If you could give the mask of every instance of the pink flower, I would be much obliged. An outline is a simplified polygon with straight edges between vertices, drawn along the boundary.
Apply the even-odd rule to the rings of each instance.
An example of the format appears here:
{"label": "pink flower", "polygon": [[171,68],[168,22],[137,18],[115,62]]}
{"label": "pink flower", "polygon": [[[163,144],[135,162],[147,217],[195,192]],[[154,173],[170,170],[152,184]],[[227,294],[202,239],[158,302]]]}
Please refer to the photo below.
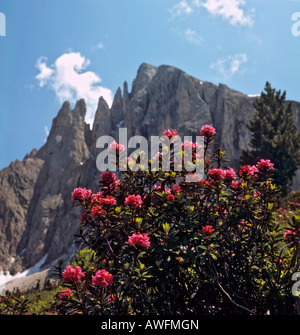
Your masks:
{"label": "pink flower", "polygon": [[173,137],[177,137],[175,136],[179,133],[174,129],[172,131],[169,129],[167,130],[165,130],[163,134],[166,135],[169,139]]}
{"label": "pink flower", "polygon": [[252,177],[256,176],[256,175],[259,171],[256,167],[256,166],[245,165],[245,166],[240,167],[240,170],[239,175],[243,178],[245,178],[249,176]]}
{"label": "pink flower", "polygon": [[149,236],[147,234],[143,233],[142,234],[138,233],[136,234],[134,233],[133,235],[129,237],[128,242],[128,243],[132,245],[134,244],[142,246],[148,248],[150,245]]}
{"label": "pink flower", "polygon": [[193,145],[194,145],[192,141],[184,140],[186,141],[182,142],[181,147],[182,150],[186,150],[184,149],[187,148],[191,150],[192,148],[193,150]]}
{"label": "pink flower", "polygon": [[142,203],[142,199],[141,199],[140,195],[128,195],[130,196],[126,197],[124,204],[127,206],[129,206],[136,209],[136,208],[141,207]]}
{"label": "pink flower", "polygon": [[105,205],[115,205],[116,203],[116,199],[114,197],[110,196],[106,196],[105,198],[101,198],[100,200],[100,204]]}
{"label": "pink flower", "polygon": [[200,131],[200,135],[205,137],[207,138],[211,138],[212,136],[216,134],[216,132],[215,128],[209,125],[206,125],[202,127]]}
{"label": "pink flower", "polygon": [[255,190],[254,193],[254,198],[258,198],[262,196],[261,192]]}
{"label": "pink flower", "polygon": [[213,228],[213,227],[209,225],[202,227],[202,229],[203,233],[207,236],[209,236],[216,230],[214,229]]}
{"label": "pink flower", "polygon": [[274,164],[269,161],[271,160],[267,160],[261,159],[256,165],[256,166],[260,172],[264,173],[268,172],[272,170],[274,170]]}
{"label": "pink flower", "polygon": [[92,206],[97,205],[101,204],[100,203],[100,199],[102,198],[103,194],[103,192],[99,192],[97,193],[92,195],[91,198],[91,204]]}
{"label": "pink flower", "polygon": [[99,219],[104,215],[107,213],[100,205],[96,205],[92,207],[91,214],[94,219]]}
{"label": "pink flower", "polygon": [[114,295],[110,295],[112,296],[108,297],[109,298],[106,300],[111,301],[115,302],[116,300],[116,296]]}
{"label": "pink flower", "polygon": [[98,270],[95,275],[96,276],[92,276],[92,281],[93,285],[97,287],[98,286],[105,288],[111,284],[112,284],[113,280],[113,275],[111,274],[107,271],[103,269],[102,270]]}
{"label": "pink flower", "polygon": [[115,153],[116,151],[116,154],[122,153],[126,150],[124,145],[120,144],[119,144],[115,141],[114,141],[110,144],[109,148],[109,152],[111,153]]}
{"label": "pink flower", "polygon": [[79,187],[79,188],[74,189],[72,193],[72,198],[73,200],[77,200],[81,201],[81,202],[85,200],[91,196],[92,192],[91,190],[86,190],[88,189],[84,188]]}
{"label": "pink flower", "polygon": [[234,170],[230,167],[228,168],[230,169],[225,170],[224,173],[224,180],[230,182],[231,182],[236,179],[236,174]]}
{"label": "pink flower", "polygon": [[72,290],[69,288],[65,289],[62,289],[60,292],[60,299],[63,300],[69,300],[72,294]]}
{"label": "pink flower", "polygon": [[80,283],[82,277],[86,276],[85,275],[79,266],[75,266],[75,269],[73,266],[69,265],[63,273],[63,277],[62,280],[66,283]]}
{"label": "pink flower", "polygon": [[100,176],[100,180],[102,184],[104,184],[106,186],[113,184],[117,181],[117,177],[116,177],[115,173],[113,173],[109,171],[104,171]]}
{"label": "pink flower", "polygon": [[207,182],[204,178],[203,181],[202,179],[200,183],[202,186],[206,186],[211,187],[212,186],[210,182]]}
{"label": "pink flower", "polygon": [[185,178],[185,181],[188,182],[201,182],[202,178],[203,177],[201,177],[196,173],[188,173]]}
{"label": "pink flower", "polygon": [[181,192],[182,190],[180,186],[181,185],[173,185],[173,189],[172,187],[174,193],[177,194]]}
{"label": "pink flower", "polygon": [[[185,140],[181,145],[181,149],[184,153],[184,155],[188,153],[188,154],[192,154],[192,162],[195,162],[196,159],[201,159],[202,157],[203,152],[201,151],[202,147],[198,142],[193,143],[192,141]],[[183,162],[184,161],[184,157],[182,157]]]}
{"label": "pink flower", "polygon": [[163,153],[161,152],[157,152],[153,158],[153,160],[159,160],[159,158],[163,158]]}
{"label": "pink flower", "polygon": [[231,183],[231,187],[236,190],[236,188],[237,190],[240,184],[241,184],[241,180],[233,180]]}
{"label": "pink flower", "polygon": [[297,234],[291,230],[286,230],[286,232],[284,234],[284,239],[287,240],[291,238]]}
{"label": "pink flower", "polygon": [[163,192],[164,190],[167,191],[167,189],[166,185],[163,191],[161,184],[158,185],[154,185],[153,191]]}
{"label": "pink flower", "polygon": [[166,198],[167,201],[170,202],[174,202],[176,198],[176,196],[172,194],[168,194]]}
{"label": "pink flower", "polygon": [[221,169],[217,169],[215,168],[213,169],[208,172],[208,176],[211,180],[216,181],[220,181],[224,179],[225,175],[225,171]]}
{"label": "pink flower", "polygon": [[196,142],[194,143],[193,144],[193,149],[201,151],[199,150],[203,149],[203,146],[197,142]]}

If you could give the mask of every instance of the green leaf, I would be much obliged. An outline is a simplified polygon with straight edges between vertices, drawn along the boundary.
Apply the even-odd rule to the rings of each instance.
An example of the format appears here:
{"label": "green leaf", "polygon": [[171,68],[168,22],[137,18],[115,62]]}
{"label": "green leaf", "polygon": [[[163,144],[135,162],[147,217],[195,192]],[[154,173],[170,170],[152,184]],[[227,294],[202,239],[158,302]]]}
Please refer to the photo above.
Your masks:
{"label": "green leaf", "polygon": [[163,223],[163,229],[166,235],[168,235],[170,230],[170,225],[167,223]]}
{"label": "green leaf", "polygon": [[146,253],[147,252],[143,251],[141,252],[140,252],[137,258],[139,258],[146,254]]}
{"label": "green leaf", "polygon": [[190,297],[192,299],[194,299],[195,295],[197,294],[197,292],[193,292]]}

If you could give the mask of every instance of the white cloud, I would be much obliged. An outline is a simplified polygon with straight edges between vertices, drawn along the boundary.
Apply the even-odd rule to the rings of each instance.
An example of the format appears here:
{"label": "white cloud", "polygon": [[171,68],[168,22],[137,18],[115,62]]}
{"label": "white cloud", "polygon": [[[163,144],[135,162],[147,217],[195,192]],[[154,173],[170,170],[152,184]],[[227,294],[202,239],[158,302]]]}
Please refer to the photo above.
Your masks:
{"label": "white cloud", "polygon": [[247,62],[248,59],[246,54],[235,54],[237,55],[226,57],[228,58],[221,58],[219,59],[215,62],[210,65],[210,68],[213,69],[220,75],[225,79],[229,79],[236,73],[240,70],[242,64],[246,62]]}
{"label": "white cloud", "polygon": [[196,7],[200,7],[201,5],[201,4],[200,0],[194,0],[192,3],[193,6]]}
{"label": "white cloud", "polygon": [[249,26],[253,26],[253,19],[250,13],[246,14],[241,7],[245,5],[245,0],[205,0],[207,1],[201,4],[213,15],[220,16],[226,20],[228,20],[230,24],[234,25]]}
{"label": "white cloud", "polygon": [[42,87],[45,85],[52,75],[54,71],[46,65],[47,58],[45,57],[41,57],[37,60],[36,65],[36,66],[40,71],[40,72],[36,77],[36,78],[39,82],[40,87]]}
{"label": "white cloud", "polygon": [[187,39],[190,43],[199,45],[200,44],[203,42],[203,38],[194,30],[192,30],[188,28],[185,32],[185,35]]}
{"label": "white cloud", "polygon": [[50,68],[46,63],[48,58],[41,57],[37,60],[36,65],[40,73],[35,77],[39,82],[40,87],[46,86],[54,90],[58,99],[61,103],[67,100],[73,103],[82,98],[85,99],[87,107],[86,122],[92,124],[95,112],[97,108],[99,97],[102,96],[107,102],[110,107],[113,99],[112,91],[110,89],[100,86],[101,79],[96,73],[89,71],[83,71],[90,65],[90,61],[79,53],[70,52],[64,54],[57,58],[53,65]]}
{"label": "white cloud", "polygon": [[105,49],[104,44],[101,42],[100,42],[96,45],[96,49]]}
{"label": "white cloud", "polygon": [[173,6],[169,11],[171,14],[172,18],[174,18],[178,16],[191,14],[193,11],[193,7],[185,0],[183,0]]}

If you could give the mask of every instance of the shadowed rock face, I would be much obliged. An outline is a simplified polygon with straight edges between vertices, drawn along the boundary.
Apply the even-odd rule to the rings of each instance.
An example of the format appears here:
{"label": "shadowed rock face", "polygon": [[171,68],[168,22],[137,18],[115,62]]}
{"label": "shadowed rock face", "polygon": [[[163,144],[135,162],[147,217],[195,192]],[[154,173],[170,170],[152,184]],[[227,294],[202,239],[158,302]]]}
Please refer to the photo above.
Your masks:
{"label": "shadowed rock face", "polygon": [[[80,209],[75,206],[71,199],[71,193],[74,188],[81,186],[97,191],[99,173],[96,167],[96,157],[101,150],[96,148],[96,138],[105,135],[112,135],[118,141],[118,128],[125,127],[128,131],[128,139],[135,134],[147,137],[161,135],[165,129],[177,129],[182,139],[186,136],[197,136],[201,127],[207,123],[216,127],[219,146],[224,149],[233,167],[238,167],[241,150],[246,148],[250,140],[250,134],[246,126],[247,121],[254,113],[253,98],[233,90],[222,84],[217,86],[208,82],[203,82],[174,67],[166,66],[155,67],[148,64],[141,64],[129,94],[126,81],[123,86],[123,92],[118,88],[111,109],[104,99],[100,96],[92,131],[84,121],[86,108],[84,100],[79,100],[72,111],[69,104],[65,102],[53,122],[46,144],[38,150],[35,149],[21,161],[12,162],[8,167],[0,171],[0,269],[8,270],[13,274],[33,266],[46,255],[45,267],[62,255],[69,256],[74,252],[74,237],[79,223]],[[300,103],[293,102],[295,122],[300,130]],[[299,171],[293,187],[300,188],[300,176]]]}

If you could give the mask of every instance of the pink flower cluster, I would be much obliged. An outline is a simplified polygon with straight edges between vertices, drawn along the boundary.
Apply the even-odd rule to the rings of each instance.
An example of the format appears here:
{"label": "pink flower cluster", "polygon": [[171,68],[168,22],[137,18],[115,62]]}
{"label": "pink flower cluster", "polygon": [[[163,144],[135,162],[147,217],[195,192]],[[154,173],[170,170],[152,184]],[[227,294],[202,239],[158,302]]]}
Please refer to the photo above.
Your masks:
{"label": "pink flower cluster", "polygon": [[216,132],[215,128],[209,125],[206,125],[202,127],[200,131],[200,135],[205,137],[207,138],[211,138],[212,136],[216,134]]}
{"label": "pink flower cluster", "polygon": [[101,182],[104,186],[113,185],[117,182],[117,178],[115,174],[115,173],[108,171],[104,171],[100,176],[100,180]]}
{"label": "pink flower cluster", "polygon": [[98,270],[95,275],[96,276],[92,276],[92,281],[93,285],[97,287],[99,286],[105,288],[111,284],[112,284],[113,280],[113,275],[111,274],[107,271],[103,269],[102,270]]}
{"label": "pink flower cluster", "polygon": [[176,196],[172,194],[169,194],[166,196],[166,200],[171,203],[175,201],[176,197]]}
{"label": "pink flower cluster", "polygon": [[296,232],[291,230],[286,230],[286,232],[284,234],[284,239],[287,240],[293,238],[296,234]]}
{"label": "pink flower cluster", "polygon": [[212,226],[208,225],[203,227],[202,226],[202,230],[205,235],[206,236],[210,236],[215,230]]}
{"label": "pink flower cluster", "polygon": [[224,170],[224,180],[228,182],[231,182],[235,180],[236,178],[236,172],[230,167],[226,170]]}
{"label": "pink flower cluster", "polygon": [[72,290],[69,288],[65,289],[62,289],[60,292],[60,299],[63,300],[69,300],[72,294]]}
{"label": "pink flower cluster", "polygon": [[240,177],[244,178],[251,177],[255,177],[259,171],[256,166],[245,165],[245,166],[240,167],[240,171],[239,173]]}
{"label": "pink flower cluster", "polygon": [[124,145],[120,144],[119,144],[115,141],[114,141],[110,144],[109,148],[109,152],[111,153],[115,153],[116,151],[116,154],[122,153],[126,150]]}
{"label": "pink flower cluster", "polygon": [[104,215],[107,213],[100,205],[95,205],[92,207],[91,214],[94,219],[99,219]]}
{"label": "pink flower cluster", "polygon": [[269,160],[267,160],[261,159],[257,164],[252,166],[248,165],[242,166],[240,169],[239,175],[243,178],[252,177],[256,177],[259,172],[264,173],[270,172],[270,171],[274,170],[274,164]]}
{"label": "pink flower cluster", "polygon": [[160,160],[158,159],[163,158],[163,153],[162,152],[158,152],[154,155],[153,160],[155,161],[156,160]]}
{"label": "pink flower cluster", "polygon": [[180,186],[181,185],[173,185],[173,188],[172,189],[175,194],[177,194],[181,192],[182,190]]}
{"label": "pink flower cluster", "polygon": [[135,233],[129,237],[128,242],[129,244],[134,245],[132,244],[140,245],[140,246],[148,248],[150,245],[150,239],[148,235],[144,233],[140,234],[140,233],[135,234]]}
{"label": "pink flower cluster", "polygon": [[186,140],[183,143],[182,141],[181,148],[183,150],[185,150],[185,148],[188,148],[189,150],[194,149],[198,149],[199,151],[202,147],[198,142],[194,142]]}
{"label": "pink flower cluster", "polygon": [[82,277],[86,276],[85,275],[82,271],[80,267],[78,266],[72,267],[74,266],[69,265],[63,273],[63,277],[62,279],[65,283],[69,283],[73,284],[80,283]]}
{"label": "pink flower cluster", "polygon": [[84,188],[79,187],[79,188],[74,189],[72,193],[72,198],[73,200],[77,200],[81,202],[85,200],[91,196],[92,192],[91,190],[86,190],[88,189]]}
{"label": "pink flower cluster", "polygon": [[264,173],[268,172],[272,170],[274,170],[274,165],[270,160],[266,160],[262,159],[256,164],[256,166],[260,172]]}
{"label": "pink flower cluster", "polygon": [[100,204],[100,200],[103,196],[103,192],[97,192],[96,194],[92,194],[91,199],[91,204],[92,206],[97,205],[98,205]]}
{"label": "pink flower cluster", "polygon": [[114,197],[110,196],[106,196],[105,198],[101,198],[100,200],[100,204],[103,205],[115,205],[116,203],[116,199]]}
{"label": "pink flower cluster", "polygon": [[124,204],[127,206],[129,206],[136,209],[136,208],[141,207],[142,203],[142,200],[140,195],[128,195],[130,196],[126,197]]}
{"label": "pink flower cluster", "polygon": [[224,179],[225,175],[225,171],[221,169],[213,168],[215,169],[213,169],[208,172],[208,176],[211,180],[216,181],[220,181]]}
{"label": "pink flower cluster", "polygon": [[[254,164],[253,166],[249,165],[242,166],[240,167],[239,176],[244,179],[248,177],[252,178],[257,176],[259,172],[265,173],[270,171],[274,169],[274,164],[269,161],[271,160],[263,160],[263,159],[258,162],[256,166]],[[228,169],[224,170],[215,168],[208,171],[208,176],[211,182],[217,182],[224,181],[229,183],[231,182],[232,183],[232,187],[235,188],[239,185],[240,181],[235,181],[236,179],[236,173],[230,166]]]}
{"label": "pink flower cluster", "polygon": [[169,139],[172,138],[176,138],[176,137],[178,133],[175,129],[172,130],[168,129],[166,130],[165,130],[163,134],[167,136]]}

